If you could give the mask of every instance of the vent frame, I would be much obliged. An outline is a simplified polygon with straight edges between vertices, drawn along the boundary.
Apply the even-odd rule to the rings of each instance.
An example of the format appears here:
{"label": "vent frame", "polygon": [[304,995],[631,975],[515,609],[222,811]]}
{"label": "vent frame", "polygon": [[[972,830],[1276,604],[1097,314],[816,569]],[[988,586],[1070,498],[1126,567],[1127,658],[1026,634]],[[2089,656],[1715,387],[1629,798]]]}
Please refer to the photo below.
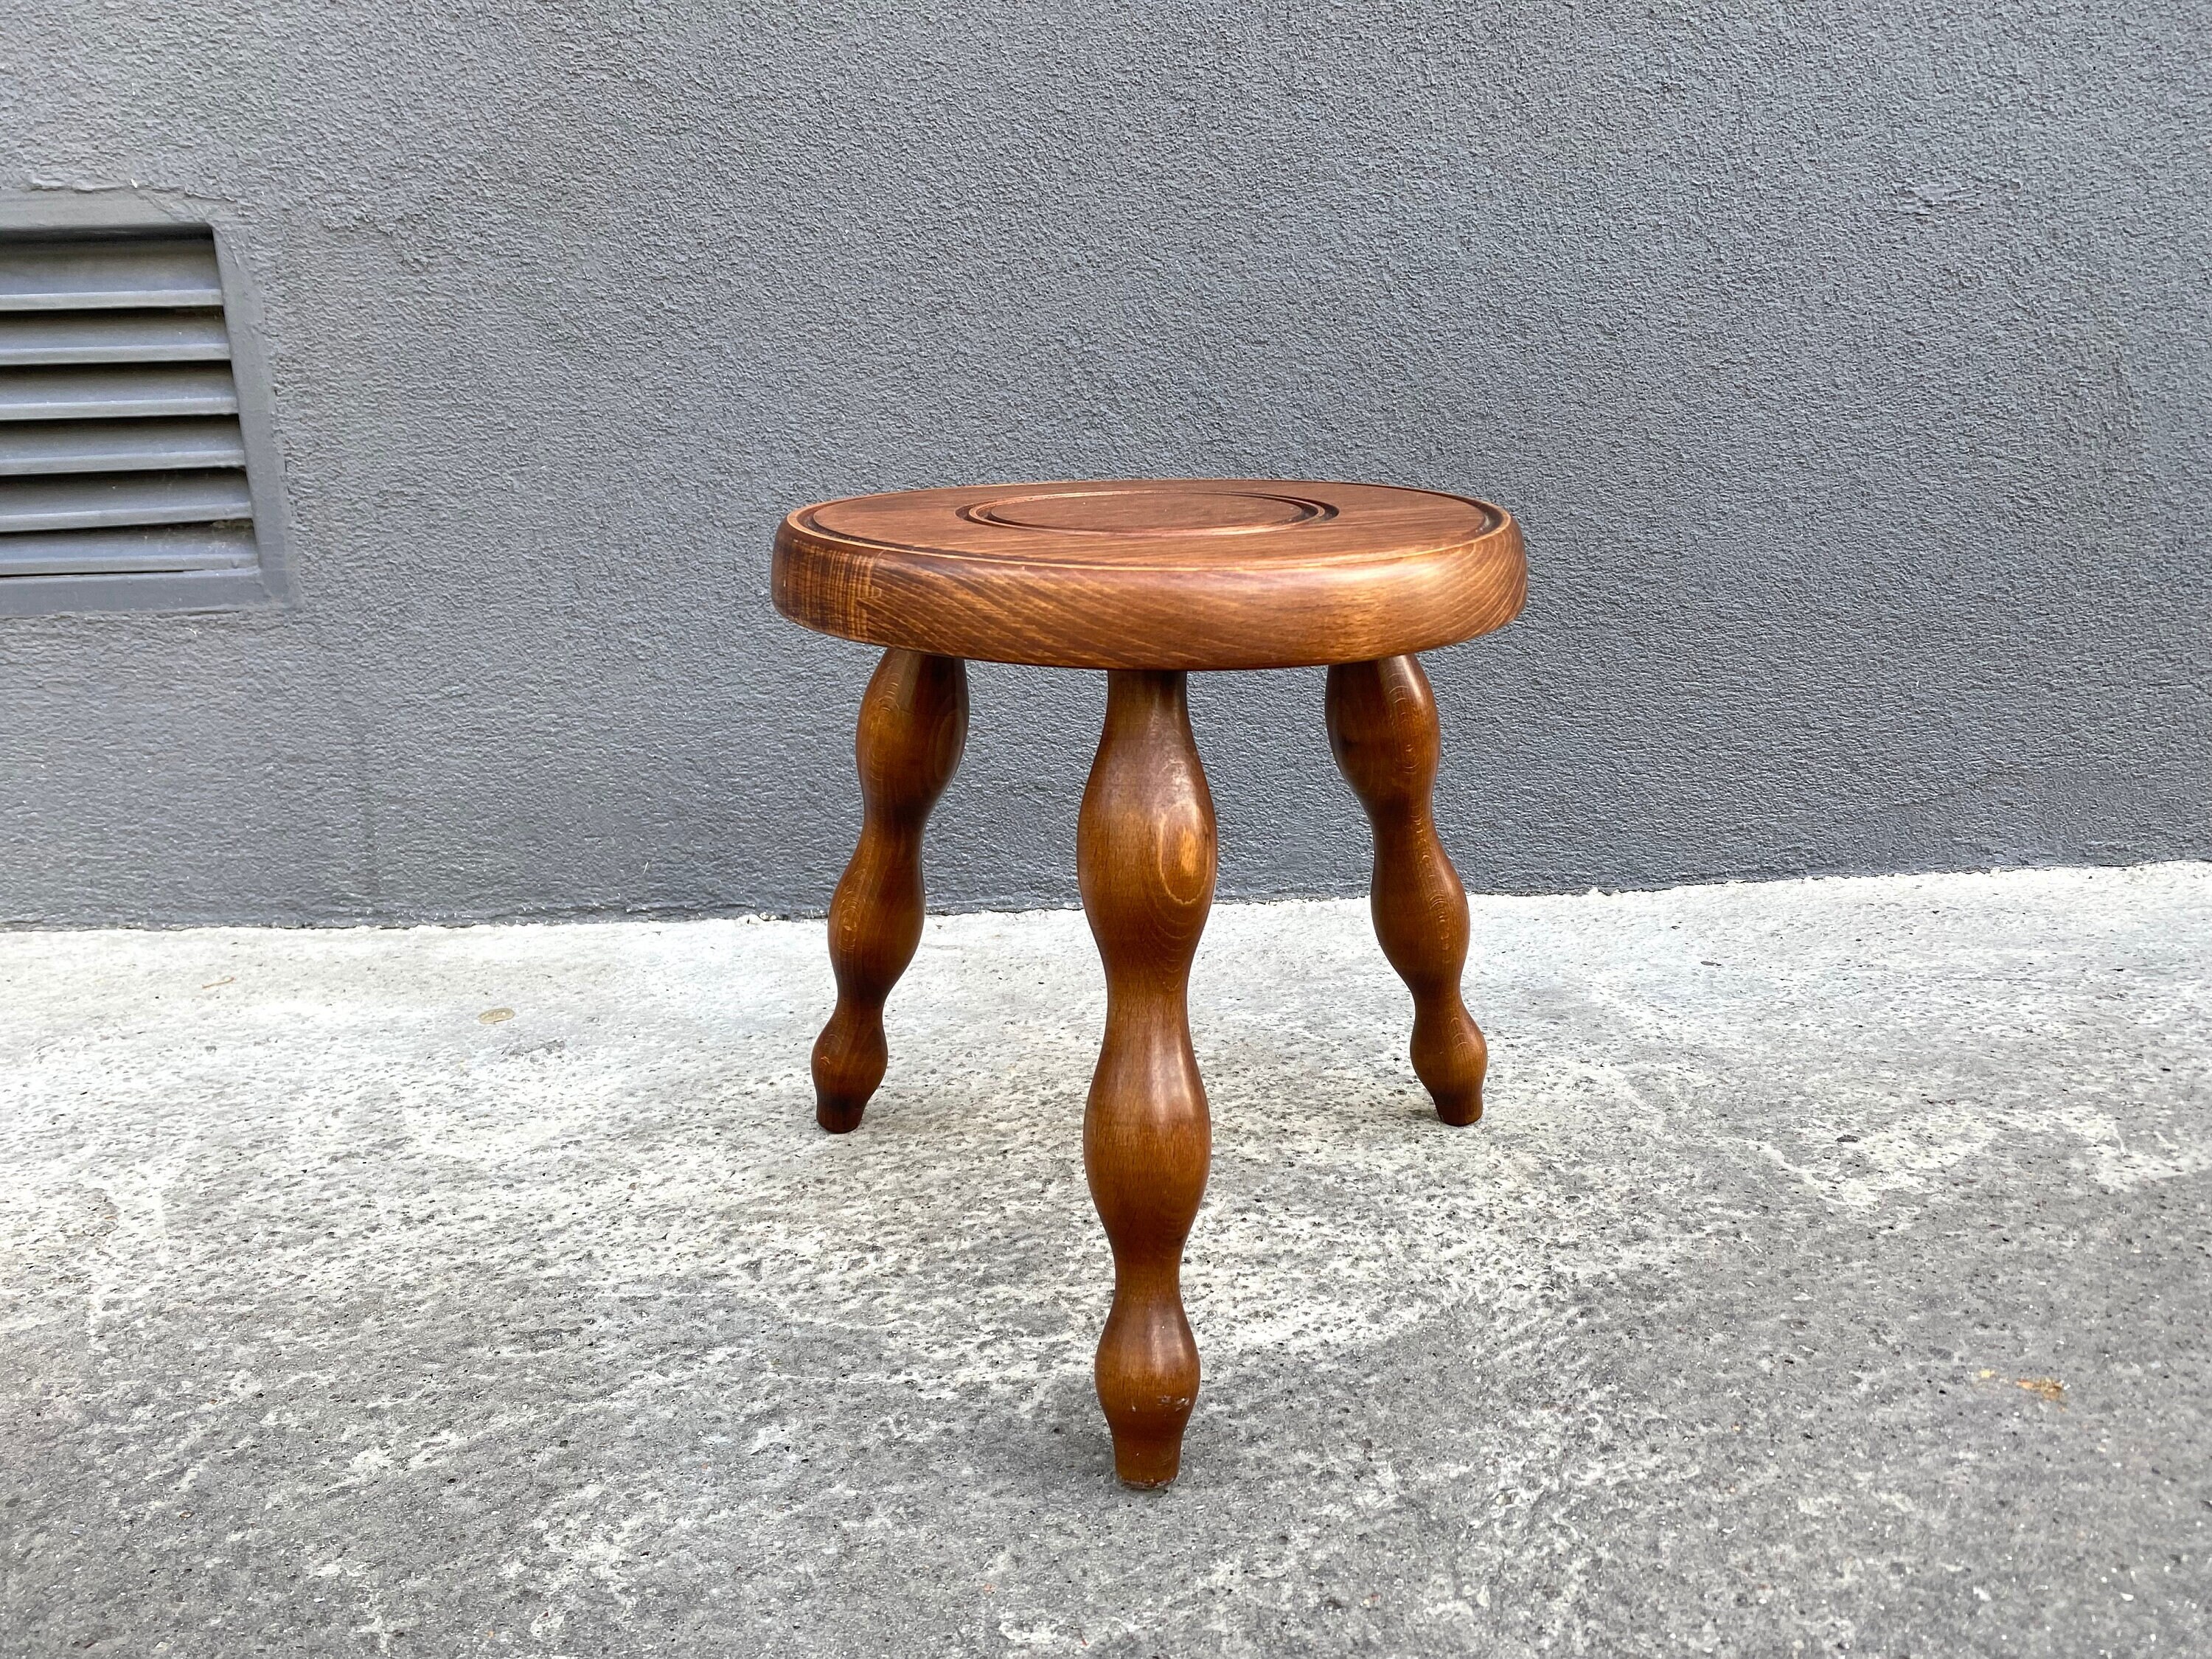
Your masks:
{"label": "vent frame", "polygon": [[237,216],[224,204],[205,201],[174,202],[139,190],[0,191],[0,240],[9,242],[78,236],[207,235],[213,242],[249,501],[255,563],[227,568],[0,574],[0,627],[12,618],[116,612],[202,613],[256,611],[289,606],[297,601],[290,550],[289,502],[275,434],[262,308],[241,252],[245,237]]}

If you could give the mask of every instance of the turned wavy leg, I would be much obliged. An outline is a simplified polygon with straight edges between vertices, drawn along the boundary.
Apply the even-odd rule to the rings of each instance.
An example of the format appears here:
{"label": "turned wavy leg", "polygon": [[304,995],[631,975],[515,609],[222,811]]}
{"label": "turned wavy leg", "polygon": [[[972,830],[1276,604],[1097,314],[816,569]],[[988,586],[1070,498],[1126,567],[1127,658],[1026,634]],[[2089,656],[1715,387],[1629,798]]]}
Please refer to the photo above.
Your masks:
{"label": "turned wavy leg", "polygon": [[1431,685],[1415,656],[1331,667],[1327,685],[1327,720],[1333,753],[1372,823],[1375,844],[1370,909],[1383,952],[1413,993],[1415,1011],[1411,1047],[1412,1064],[1444,1122],[1466,1126],[1481,1117],[1486,1042],[1462,1001],[1460,979],[1468,945],[1469,923],[1465,891],[1437,836],[1430,803],[1440,753],[1439,727]]}
{"label": "turned wavy leg", "polygon": [[1188,723],[1183,673],[1113,671],[1103,735],[1084,798],[1079,823],[1079,878],[1085,907],[1109,982],[1106,1030],[1085,1112],[1084,1149],[1090,1188],[1114,1252],[1115,1292],[1095,1360],[1096,1387],[1112,1432],[1117,1474],[1131,1486],[1156,1486],[1173,1480],[1200,1378],[1199,1354],[1179,1296],[1182,1251],[1205,1187],[1210,1153],[1209,1109],[1188,1031],[1187,978],[1212,900],[1217,864],[1213,808]]}
{"label": "turned wavy leg", "polygon": [[881,1018],[884,1000],[915,953],[923,925],[922,840],[926,817],[955,772],[963,746],[968,720],[968,690],[963,661],[895,648],[886,653],[866,690],[858,723],[856,753],[864,805],[864,823],[856,850],[835,892],[829,920],[830,953],[838,987],[837,1006],[812,1050],[817,1122],[831,1133],[853,1131],[884,1073],[889,1054]]}

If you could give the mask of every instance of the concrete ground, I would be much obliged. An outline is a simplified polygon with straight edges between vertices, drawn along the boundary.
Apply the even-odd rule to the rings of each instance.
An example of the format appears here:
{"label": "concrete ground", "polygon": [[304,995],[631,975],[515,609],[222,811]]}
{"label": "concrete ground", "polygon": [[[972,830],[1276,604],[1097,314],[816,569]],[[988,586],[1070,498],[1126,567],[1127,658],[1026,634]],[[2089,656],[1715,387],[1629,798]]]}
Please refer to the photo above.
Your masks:
{"label": "concrete ground", "polygon": [[10,1654],[832,1655],[2185,1655],[2212,1651],[2212,866],[2140,869],[1833,881],[1477,903],[1468,997],[1494,1043],[1490,1119],[1457,1132],[1431,1117],[1402,1055],[1406,1006],[1355,902],[1219,908],[1200,962],[1193,1021],[1217,1124],[1212,1182],[1189,1249],[1188,1300],[1207,1368],[1179,1485],[1147,1495],[1116,1486],[1087,1373],[1109,1273],[1079,1169],[1079,1123],[1103,992],[1078,914],[936,920],[893,1006],[893,1072],[859,1134],[814,1130],[805,1062],[830,993],[819,923],[723,921],[404,931],[13,933],[0,942],[0,1650]]}

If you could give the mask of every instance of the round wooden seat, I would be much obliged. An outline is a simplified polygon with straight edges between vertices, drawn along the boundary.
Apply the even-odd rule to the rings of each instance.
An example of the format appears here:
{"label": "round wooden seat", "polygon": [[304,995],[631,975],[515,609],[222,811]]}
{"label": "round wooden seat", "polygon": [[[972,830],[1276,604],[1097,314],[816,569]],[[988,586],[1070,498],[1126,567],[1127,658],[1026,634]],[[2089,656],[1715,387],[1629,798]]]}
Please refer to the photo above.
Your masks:
{"label": "round wooden seat", "polygon": [[840,637],[949,657],[1072,667],[1173,670],[1279,667],[1376,660],[1454,643],[1501,627],[1521,610],[1527,572],[1520,531],[1509,513],[1483,501],[1437,492],[1368,484],[1247,480],[1153,480],[1060,483],[937,489],[850,498],[802,507],[784,520],[775,540],[772,593],[778,610],[804,625]]}

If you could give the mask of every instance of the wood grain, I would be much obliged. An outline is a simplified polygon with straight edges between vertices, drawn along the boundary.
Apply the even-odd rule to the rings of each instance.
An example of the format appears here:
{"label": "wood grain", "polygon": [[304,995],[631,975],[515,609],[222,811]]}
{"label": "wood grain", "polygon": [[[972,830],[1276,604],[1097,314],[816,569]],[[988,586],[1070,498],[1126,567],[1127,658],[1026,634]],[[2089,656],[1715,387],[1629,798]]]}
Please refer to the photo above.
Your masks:
{"label": "wood grain", "polygon": [[1465,890],[1438,838],[1431,811],[1442,742],[1433,695],[1422,667],[1411,654],[1382,660],[1332,666],[1327,679],[1326,713],[1332,751],[1371,822],[1375,848],[1370,906],[1384,954],[1412,991],[1415,1011],[1411,1047],[1413,1066],[1445,1123],[1467,1126],[1481,1117],[1486,1042],[1462,1003],[1460,982],[1470,933]]}
{"label": "wood grain", "polygon": [[1438,492],[1367,484],[1257,480],[1139,480],[972,487],[903,492],[820,503],[792,513],[777,534],[772,588],[776,606],[793,620],[837,636],[969,659],[1068,666],[1194,670],[1301,665],[1384,658],[1471,638],[1510,621],[1525,599],[1526,567],[1519,527],[1501,507]]}
{"label": "wood grain", "polygon": [[1085,911],[1106,970],[1108,1006],[1104,1038],[1089,1096],[1083,1136],[1086,1176],[1115,1256],[1115,1296],[1095,1359],[1096,1386],[1112,1433],[1116,1473],[1131,1486],[1157,1486],[1176,1477],[1183,1431],[1200,1388],[1199,1353],[1179,1296],[1181,1255],[1205,1186],[1210,1154],[1209,1109],[1187,1028],[1187,980],[1213,895],[1217,847],[1212,804],[1189,727],[1183,674],[1119,671],[1110,675],[1104,727],[1079,817],[1079,878]]}
{"label": "wood grain", "polygon": [[966,659],[1109,670],[1107,716],[1079,817],[1079,884],[1109,986],[1106,1026],[1084,1120],[1085,1173],[1115,1259],[1115,1291],[1094,1364],[1120,1479],[1142,1487],[1172,1481],[1200,1380],[1200,1354],[1180,1297],[1181,1259],[1208,1176],[1211,1121],[1188,1027],[1188,978],[1213,896],[1217,850],[1213,807],[1188,720],[1187,671],[1329,664],[1326,714],[1333,752],[1374,827],[1372,911],[1382,950],[1413,994],[1413,1065],[1447,1123],[1480,1118],[1487,1048],[1460,994],[1469,927],[1465,893],[1436,833],[1431,799],[1441,750],[1434,700],[1414,651],[1469,638],[1510,621],[1525,599],[1526,565],[1519,528],[1504,510],[1470,498],[1386,486],[1244,480],[1139,480],[921,490],[820,503],[790,514],[777,536],[772,591],[779,610],[807,627],[890,647],[865,698],[857,742],[865,805],[863,834],[831,907],[830,944],[840,999],[813,1054],[818,1121],[836,1133],[854,1129],[885,1071],[883,1003],[915,952],[922,927],[921,839],[928,811],[957,767],[967,726]]}
{"label": "wood grain", "polygon": [[854,1130],[887,1069],[888,1047],[881,1018],[885,999],[915,955],[924,922],[922,841],[927,815],[957,769],[968,726],[969,703],[965,664],[956,659],[896,649],[887,652],[868,685],[861,707],[855,745],[864,808],[863,826],[855,851],[834,895],[829,919],[830,952],[838,988],[837,1006],[812,1050],[812,1070],[819,1126],[833,1133]]}

